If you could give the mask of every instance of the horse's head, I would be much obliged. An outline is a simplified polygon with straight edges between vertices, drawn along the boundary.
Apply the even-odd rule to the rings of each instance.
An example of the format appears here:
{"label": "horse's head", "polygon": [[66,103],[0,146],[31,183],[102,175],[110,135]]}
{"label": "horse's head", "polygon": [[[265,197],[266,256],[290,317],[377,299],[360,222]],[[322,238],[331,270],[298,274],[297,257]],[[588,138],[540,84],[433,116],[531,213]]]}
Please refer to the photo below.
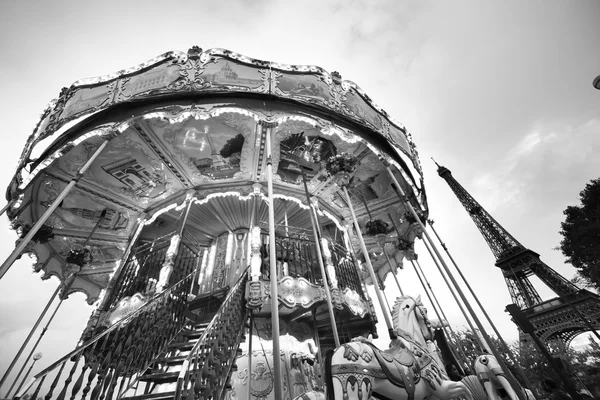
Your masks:
{"label": "horse's head", "polygon": [[427,316],[427,310],[423,305],[419,296],[415,299],[409,296],[403,296],[397,298],[393,308],[394,328],[403,330],[412,334],[419,331],[425,340],[433,340],[433,334],[430,323]]}
{"label": "horse's head", "polygon": [[501,389],[508,394],[509,399],[516,399],[518,398],[513,388],[508,381],[498,361],[494,356],[487,354],[483,354],[476,358],[474,362],[474,369],[478,377],[485,388],[490,399],[499,399],[496,390]]}
{"label": "horse's head", "polygon": [[496,358],[492,355],[487,354],[483,354],[476,358],[474,365],[474,369],[478,372],[491,372],[495,376],[504,375],[504,372]]}

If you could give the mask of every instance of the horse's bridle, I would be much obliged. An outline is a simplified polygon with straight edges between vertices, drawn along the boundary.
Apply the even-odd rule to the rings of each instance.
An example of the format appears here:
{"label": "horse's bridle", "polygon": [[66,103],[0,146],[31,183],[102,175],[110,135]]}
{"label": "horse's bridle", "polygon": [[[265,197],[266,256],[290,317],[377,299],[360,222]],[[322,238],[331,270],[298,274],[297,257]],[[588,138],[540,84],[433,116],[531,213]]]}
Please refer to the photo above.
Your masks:
{"label": "horse's bridle", "polygon": [[421,305],[415,304],[415,309],[416,307],[419,311],[425,324],[429,331],[431,336],[432,336],[431,339],[433,339],[433,333],[429,319],[428,319],[426,314],[423,310],[423,308]]}

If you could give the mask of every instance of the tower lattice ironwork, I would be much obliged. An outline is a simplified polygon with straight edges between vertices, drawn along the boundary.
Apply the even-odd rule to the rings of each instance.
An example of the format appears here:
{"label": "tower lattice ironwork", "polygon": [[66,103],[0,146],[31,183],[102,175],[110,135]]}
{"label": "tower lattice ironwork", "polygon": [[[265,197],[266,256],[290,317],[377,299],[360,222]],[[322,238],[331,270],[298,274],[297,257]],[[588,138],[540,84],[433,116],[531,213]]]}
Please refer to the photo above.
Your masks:
{"label": "tower lattice ironwork", "polygon": [[[600,329],[600,296],[579,288],[540,260],[539,254],[525,247],[506,230],[454,179],[449,169],[438,165],[438,173],[448,184],[466,210],[486,241],[496,259],[495,265],[501,269],[513,302],[523,309],[535,327],[537,336],[544,340],[560,339],[567,343],[577,335],[590,330],[590,325],[582,319],[587,319],[593,328]],[[543,301],[529,278],[532,274],[559,296],[552,299]]]}

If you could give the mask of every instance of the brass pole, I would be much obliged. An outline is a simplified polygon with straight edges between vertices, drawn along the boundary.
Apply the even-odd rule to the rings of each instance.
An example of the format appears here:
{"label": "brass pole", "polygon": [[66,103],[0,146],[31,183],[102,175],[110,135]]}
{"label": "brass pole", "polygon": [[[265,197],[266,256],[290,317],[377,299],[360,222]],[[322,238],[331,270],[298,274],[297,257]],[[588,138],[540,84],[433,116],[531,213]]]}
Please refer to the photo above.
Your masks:
{"label": "brass pole", "polygon": [[248,380],[247,399],[250,400],[252,399],[251,389],[252,371],[252,344],[253,328],[254,316],[252,310],[250,310],[250,326],[249,330],[250,332],[249,336],[248,355]]}
{"label": "brass pole", "polygon": [[271,135],[272,131],[270,125],[267,125],[266,143],[267,161],[268,200],[269,236],[270,268],[271,304],[272,334],[273,341],[274,391],[274,400],[283,400],[282,393],[282,372],[280,356],[279,317],[279,308],[276,253],[274,205],[273,176]]}
{"label": "brass pole", "polygon": [[0,216],[5,213],[8,209],[14,205],[16,201],[15,199],[11,200],[0,210]]}
{"label": "brass pole", "polygon": [[[65,299],[61,299],[57,305],[54,311],[47,322],[30,352],[26,358],[25,362],[18,373],[17,376],[10,387],[6,395],[7,398],[10,398],[10,393],[15,385],[19,379],[27,364],[27,362],[32,356],[47,330],[50,324],[54,318],[57,312]],[[71,285],[75,278],[73,275],[71,282],[65,287],[64,294],[68,291]]]}
{"label": "brass pole", "polygon": [[381,290],[385,300],[390,315],[392,315],[392,310],[390,306],[390,303],[385,292],[384,288],[384,284],[382,280],[378,274],[376,274],[378,284]]}
{"label": "brass pole", "polygon": [[427,240],[423,240],[424,243],[429,242],[456,290],[467,308],[484,339],[503,370],[507,372],[506,377],[514,391],[516,392],[520,400],[527,400],[520,386],[509,371],[503,360],[501,355],[497,349],[496,349],[478,317],[470,305],[453,275],[434,244],[419,216],[407,197],[404,191],[395,176],[391,170],[388,162],[384,160],[387,171],[393,181],[399,197],[402,202],[411,213],[419,225],[422,230],[424,235]]}
{"label": "brass pole", "polygon": [[59,284],[56,289],[50,298],[45,307],[32,328],[27,337],[23,343],[0,381],[0,388],[1,388],[23,352],[45,315],[51,305],[61,289]]}
{"label": "brass pole", "polygon": [[19,391],[23,385],[30,374],[35,364],[41,357],[42,352],[38,354],[35,354],[33,357],[33,362],[28,370],[20,384],[17,388],[15,393],[19,393]]}
{"label": "brass pole", "polygon": [[111,294],[115,284],[118,280],[124,268],[127,263],[129,256],[137,240],[143,229],[144,225],[144,221],[139,221],[136,231],[130,239],[129,243],[113,276],[108,286],[100,304],[98,307],[98,310],[107,311],[106,307],[108,307]]}
{"label": "brass pole", "polygon": [[[431,303],[442,328],[448,337],[451,343],[457,348],[460,353],[463,363],[468,362],[468,359],[461,347],[454,343],[455,339],[457,336],[450,325],[446,316],[433,291],[423,272],[420,274],[414,261],[410,260],[417,276],[430,302]],[[462,364],[458,366],[464,375],[466,375]],[[458,358],[453,348],[449,348],[456,359]],[[448,322],[448,326],[444,326],[444,321]],[[425,281],[429,287],[429,290],[426,286]],[[420,277],[422,273],[423,277]],[[450,331],[450,335],[448,331]]]}
{"label": "brass pole", "polygon": [[303,181],[306,198],[309,209],[309,211],[315,242],[315,246],[321,274],[323,278],[323,286],[325,290],[326,298],[328,307],[328,311],[331,322],[335,346],[337,349],[341,344],[335,319],[334,309],[331,292],[328,281],[333,281],[328,278],[327,272],[324,264],[321,246],[321,238],[319,232],[319,227],[314,214],[313,213],[314,209],[310,200],[310,196],[307,185],[304,171],[302,170]]}
{"label": "brass pole", "polygon": [[514,365],[517,369],[521,377],[528,388],[535,389],[531,384],[525,374],[520,365],[517,361],[513,353],[498,330],[496,326],[483,306],[469,283],[442,240],[433,226],[434,221],[429,219],[429,225],[434,233],[443,249],[444,249],[450,260],[459,274],[480,309],[502,344]]}
{"label": "brass pole", "polygon": [[[425,240],[422,240],[436,266],[440,274],[443,278],[446,285],[456,302],[466,320],[474,334],[477,341],[482,351],[486,351],[486,347],[477,334],[477,330],[471,321],[469,317],[468,313],[463,306],[457,295],[453,289],[450,282],[444,273],[430,246],[429,246]],[[490,346],[488,343],[488,347]]]}
{"label": "brass pole", "polygon": [[390,268],[391,275],[392,275],[396,283],[398,288],[401,295],[401,296],[405,296],[404,295],[403,291],[400,285],[397,277],[395,272],[393,270],[392,264],[388,254],[386,253],[385,248],[385,243],[382,247],[384,255],[385,255],[387,262]]}
{"label": "brass pole", "polygon": [[391,319],[384,307],[385,302],[382,293],[379,289],[376,276],[361,232],[348,191],[344,184],[343,189],[347,203],[350,210],[353,221],[361,247],[361,249],[365,257],[368,271],[384,316],[385,321],[387,326],[390,339],[396,339],[397,335],[395,334]]}
{"label": "brass pole", "polygon": [[65,198],[96,159],[107,145],[110,139],[106,139],[96,150],[75,176],[57,197],[41,217],[34,225],[24,238],[20,242],[0,267],[0,279],[2,278],[15,261],[21,254],[35,235]]}

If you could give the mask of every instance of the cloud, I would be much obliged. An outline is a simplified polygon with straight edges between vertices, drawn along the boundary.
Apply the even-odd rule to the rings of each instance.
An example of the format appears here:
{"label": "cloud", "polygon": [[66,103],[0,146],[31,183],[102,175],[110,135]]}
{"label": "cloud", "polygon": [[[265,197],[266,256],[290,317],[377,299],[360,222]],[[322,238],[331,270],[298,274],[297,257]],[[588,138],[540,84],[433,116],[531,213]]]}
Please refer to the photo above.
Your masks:
{"label": "cloud", "polygon": [[561,195],[581,190],[586,181],[600,175],[600,162],[596,156],[597,152],[600,148],[600,119],[591,119],[574,125],[538,122],[533,129],[515,144],[488,172],[476,176],[473,183],[475,197],[481,199],[482,204],[491,212],[501,206],[531,208],[535,204],[544,202],[548,194]]}

